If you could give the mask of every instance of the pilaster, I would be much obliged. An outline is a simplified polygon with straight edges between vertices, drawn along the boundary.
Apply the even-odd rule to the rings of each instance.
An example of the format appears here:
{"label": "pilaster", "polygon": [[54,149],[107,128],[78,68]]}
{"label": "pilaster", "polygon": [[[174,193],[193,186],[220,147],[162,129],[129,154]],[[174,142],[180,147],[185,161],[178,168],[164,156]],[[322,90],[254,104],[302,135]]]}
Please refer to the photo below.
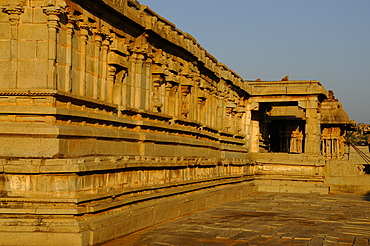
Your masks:
{"label": "pilaster", "polygon": [[[10,75],[8,79],[8,83],[7,83],[9,88],[15,88],[17,87],[18,79],[18,58],[19,54],[18,44],[19,46],[18,37],[18,29],[20,17],[21,14],[24,13],[24,9],[20,6],[13,5],[15,6],[9,6],[5,7],[2,11],[7,14],[9,15],[10,27],[11,32],[10,45]],[[1,51],[4,52],[6,51]]]}
{"label": "pilaster", "polygon": [[59,20],[60,22],[59,16],[65,12],[64,9],[58,6],[48,6],[43,9],[44,13],[48,16],[48,20],[47,24],[48,28],[48,61],[47,84],[47,88],[52,89],[57,89],[56,80],[56,69],[57,47],[57,34],[59,26]]}
{"label": "pilaster", "polygon": [[102,59],[100,70],[101,68],[100,74],[101,72],[100,85],[100,90],[99,99],[103,101],[107,99],[107,95],[108,79],[108,73],[109,75],[108,68],[108,53],[110,48],[111,40],[109,37],[105,37],[107,38],[102,41],[101,61]]}
{"label": "pilaster", "polygon": [[80,21],[79,25],[80,29],[80,53],[81,51],[80,58],[80,73],[78,85],[78,92],[81,96],[85,96],[86,94],[86,56],[87,56],[86,52],[87,48],[89,31],[89,27],[88,20],[84,20]]}
{"label": "pilaster", "polygon": [[101,55],[103,36],[104,34],[99,29],[95,28],[94,30],[93,28],[94,40],[94,51],[93,78],[93,86],[92,90],[93,94],[93,98],[98,98],[100,93],[100,90],[101,86],[99,85],[100,81],[99,82],[99,77],[101,70],[100,68],[99,70],[99,66],[101,62]]}
{"label": "pilaster", "polygon": [[67,92],[71,92],[72,88],[71,70],[72,68],[72,41],[74,33],[74,24],[76,21],[75,17],[72,15],[67,15],[67,20],[66,29],[67,27],[66,34],[67,38],[66,39],[66,51],[65,58],[66,62],[65,75],[65,84],[64,90]]}

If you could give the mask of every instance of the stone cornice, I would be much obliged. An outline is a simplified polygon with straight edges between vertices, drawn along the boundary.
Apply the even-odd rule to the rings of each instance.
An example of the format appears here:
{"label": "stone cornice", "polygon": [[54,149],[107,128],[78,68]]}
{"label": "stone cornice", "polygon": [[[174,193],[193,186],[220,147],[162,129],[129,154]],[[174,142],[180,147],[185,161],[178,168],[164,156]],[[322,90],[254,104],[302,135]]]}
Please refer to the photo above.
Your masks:
{"label": "stone cornice", "polygon": [[[228,68],[225,64],[219,63],[217,59],[205,50],[191,35],[180,30],[172,23],[156,13],[148,7],[144,5],[140,5],[137,1],[129,0],[97,0],[92,3],[91,1],[83,0],[66,0],[66,2],[74,2],[89,10],[93,11],[97,16],[101,16],[104,11],[98,11],[100,5],[104,5],[114,9],[115,11],[124,16],[134,23],[141,27],[143,32],[153,32],[161,38],[184,50],[189,53],[199,61],[197,62],[213,73],[217,78],[229,81],[235,86],[248,93],[248,87],[244,84],[244,80],[234,71]],[[103,16],[114,22],[123,20],[118,16],[114,16],[113,11],[107,11],[111,16]],[[134,33],[138,31],[137,29]]]}
{"label": "stone cornice", "polygon": [[249,87],[250,95],[253,97],[257,96],[272,95],[319,95],[326,99],[329,93],[325,89],[321,84],[320,81],[312,80],[303,80],[301,81],[246,81],[246,85]]}

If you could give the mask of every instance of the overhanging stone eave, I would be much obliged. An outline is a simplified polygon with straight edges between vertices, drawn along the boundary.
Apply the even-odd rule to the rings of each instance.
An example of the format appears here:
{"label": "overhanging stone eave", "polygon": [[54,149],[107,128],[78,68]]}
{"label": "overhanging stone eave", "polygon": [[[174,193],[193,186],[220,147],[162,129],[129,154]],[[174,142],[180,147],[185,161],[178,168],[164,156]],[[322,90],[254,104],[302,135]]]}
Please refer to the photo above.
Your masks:
{"label": "overhanging stone eave", "polygon": [[325,96],[325,94],[323,93],[318,92],[308,93],[303,93],[305,92],[299,93],[273,93],[275,92],[260,93],[256,92],[258,93],[252,91],[252,92],[248,94],[250,94],[250,97],[256,97],[273,96],[306,96],[310,96],[316,95],[321,96]]}
{"label": "overhanging stone eave", "polygon": [[[203,64],[204,68],[208,69],[217,77],[221,79],[222,78],[229,81],[236,86],[248,94],[251,94],[247,87],[243,86],[244,81],[243,78],[234,71],[226,66],[225,64],[221,63],[198,43],[195,38],[177,28],[176,25],[159,15],[145,5],[141,5],[139,10],[134,7],[120,8],[111,1],[107,0],[94,1],[94,4],[92,4],[83,0],[78,0],[77,3],[82,5],[98,15],[102,15],[99,9],[101,8],[93,5],[97,5],[107,8],[112,8],[114,12],[121,15],[121,17],[135,23],[135,25],[140,26],[141,33],[134,32],[137,36],[145,32],[149,32],[154,33],[163,40],[166,40],[167,43],[171,43],[175,47],[177,47],[180,55],[186,53],[194,57],[198,60],[198,64]],[[169,26],[177,38],[170,40],[157,30],[151,26],[146,20],[145,15],[140,18],[135,18],[136,15],[131,12],[138,11],[138,13],[146,13],[151,16],[156,18],[160,21]],[[183,36],[183,40],[188,39],[193,43],[193,48],[199,51],[191,52],[188,48],[183,46],[184,44],[181,40],[180,36]],[[111,14],[103,16],[109,20],[120,20],[118,16],[117,16]],[[221,70],[224,70],[223,74],[220,73]],[[212,64],[206,61],[209,59]],[[65,1],[69,2],[71,1],[67,0]],[[119,23],[122,24],[121,20]]]}
{"label": "overhanging stone eave", "polygon": [[249,89],[251,96],[275,96],[288,95],[293,96],[298,95],[321,95],[322,99],[327,98],[328,93],[324,87],[322,86],[320,81],[312,80],[298,80],[294,81],[245,81]]}

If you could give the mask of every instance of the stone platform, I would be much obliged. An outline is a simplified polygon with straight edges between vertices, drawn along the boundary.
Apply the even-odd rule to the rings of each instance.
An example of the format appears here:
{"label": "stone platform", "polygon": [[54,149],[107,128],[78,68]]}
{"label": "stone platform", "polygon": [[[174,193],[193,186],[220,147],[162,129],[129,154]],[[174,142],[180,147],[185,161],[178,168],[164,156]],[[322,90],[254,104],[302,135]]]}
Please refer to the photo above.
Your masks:
{"label": "stone platform", "polygon": [[345,195],[290,194],[264,193],[257,193],[238,201],[230,202],[213,208],[171,221],[160,224],[105,244],[103,246],[134,245],[189,245],[193,246],[218,245],[308,245],[370,245],[370,198],[365,196]]}

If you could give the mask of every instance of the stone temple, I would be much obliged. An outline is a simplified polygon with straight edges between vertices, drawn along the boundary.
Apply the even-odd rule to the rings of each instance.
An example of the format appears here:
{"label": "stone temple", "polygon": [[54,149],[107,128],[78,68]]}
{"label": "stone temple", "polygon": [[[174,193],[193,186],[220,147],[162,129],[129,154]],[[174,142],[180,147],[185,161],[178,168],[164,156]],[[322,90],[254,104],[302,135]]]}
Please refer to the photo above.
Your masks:
{"label": "stone temple", "polygon": [[93,245],[105,242],[163,221],[228,201],[235,200],[255,192],[316,193],[365,193],[370,191],[370,179],[364,170],[361,160],[350,160],[345,132],[352,129],[353,124],[332,92],[325,89],[320,82],[311,80],[289,81],[288,77],[278,81],[247,81],[207,52],[192,36],[179,30],[174,24],[134,0],[0,0],[0,245]]}

